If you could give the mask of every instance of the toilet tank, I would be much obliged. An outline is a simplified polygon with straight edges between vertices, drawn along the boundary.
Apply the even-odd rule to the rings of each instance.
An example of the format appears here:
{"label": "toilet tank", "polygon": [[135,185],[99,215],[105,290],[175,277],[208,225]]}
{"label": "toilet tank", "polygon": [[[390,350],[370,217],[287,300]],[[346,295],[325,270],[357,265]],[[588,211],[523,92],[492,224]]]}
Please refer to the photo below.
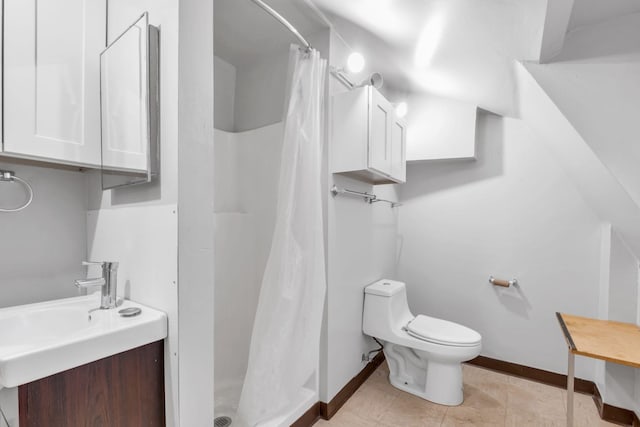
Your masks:
{"label": "toilet tank", "polygon": [[398,281],[383,279],[365,287],[364,307],[363,318],[363,332],[368,335],[385,340],[388,339],[399,332],[403,326],[414,317],[408,308],[405,283]]}

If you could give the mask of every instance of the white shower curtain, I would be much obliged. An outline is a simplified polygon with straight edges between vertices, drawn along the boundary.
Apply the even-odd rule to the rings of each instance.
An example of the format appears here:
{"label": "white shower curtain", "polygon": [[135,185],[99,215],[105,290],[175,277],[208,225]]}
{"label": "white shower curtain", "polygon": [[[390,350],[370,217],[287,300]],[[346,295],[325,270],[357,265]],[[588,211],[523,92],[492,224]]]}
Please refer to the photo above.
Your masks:
{"label": "white shower curtain", "polygon": [[304,52],[292,45],[290,52],[291,87],[284,129],[277,207],[277,216],[271,249],[263,278],[252,335],[248,367],[239,403],[237,420],[240,425],[252,427],[269,420],[296,402],[305,384],[314,374],[318,367],[321,324],[326,286],[322,214],[321,172],[322,162],[323,103],[326,62],[317,51]]}

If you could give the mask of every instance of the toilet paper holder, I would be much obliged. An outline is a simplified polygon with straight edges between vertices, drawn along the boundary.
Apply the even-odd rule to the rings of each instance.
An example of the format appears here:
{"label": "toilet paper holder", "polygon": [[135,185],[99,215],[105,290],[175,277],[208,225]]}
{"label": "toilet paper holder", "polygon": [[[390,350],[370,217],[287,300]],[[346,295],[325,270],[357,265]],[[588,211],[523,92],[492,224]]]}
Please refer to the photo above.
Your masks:
{"label": "toilet paper holder", "polygon": [[489,276],[489,282],[494,285],[497,286],[505,287],[506,288],[512,286],[517,286],[518,284],[518,280],[514,278],[510,280],[498,279],[494,278],[493,276]]}

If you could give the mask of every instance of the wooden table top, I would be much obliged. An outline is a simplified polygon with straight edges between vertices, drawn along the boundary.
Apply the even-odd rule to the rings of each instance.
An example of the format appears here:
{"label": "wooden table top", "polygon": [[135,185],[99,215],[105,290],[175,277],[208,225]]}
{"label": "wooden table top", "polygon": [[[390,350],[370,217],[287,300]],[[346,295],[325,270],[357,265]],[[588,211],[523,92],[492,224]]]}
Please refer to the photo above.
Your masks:
{"label": "wooden table top", "polygon": [[572,353],[634,367],[640,368],[640,327],[634,324],[614,321],[594,319],[566,314],[556,313],[559,322]]}

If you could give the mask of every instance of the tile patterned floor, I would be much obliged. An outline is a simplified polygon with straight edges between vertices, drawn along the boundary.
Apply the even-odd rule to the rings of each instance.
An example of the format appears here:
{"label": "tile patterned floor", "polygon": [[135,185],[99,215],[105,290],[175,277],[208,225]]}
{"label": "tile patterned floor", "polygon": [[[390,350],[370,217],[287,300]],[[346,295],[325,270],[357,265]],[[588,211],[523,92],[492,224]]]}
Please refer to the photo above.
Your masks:
{"label": "tile patterned floor", "polygon": [[[488,426],[522,427],[535,426],[547,427],[565,426],[566,418],[566,391],[561,389],[471,366],[463,365],[465,402],[457,407],[448,407],[434,404],[394,388],[388,381],[388,367],[384,362],[330,421],[319,420],[314,426],[323,427],[353,427],[378,426],[382,427],[479,426]],[[575,393],[575,426],[584,427],[617,425],[600,420],[591,396]]]}

